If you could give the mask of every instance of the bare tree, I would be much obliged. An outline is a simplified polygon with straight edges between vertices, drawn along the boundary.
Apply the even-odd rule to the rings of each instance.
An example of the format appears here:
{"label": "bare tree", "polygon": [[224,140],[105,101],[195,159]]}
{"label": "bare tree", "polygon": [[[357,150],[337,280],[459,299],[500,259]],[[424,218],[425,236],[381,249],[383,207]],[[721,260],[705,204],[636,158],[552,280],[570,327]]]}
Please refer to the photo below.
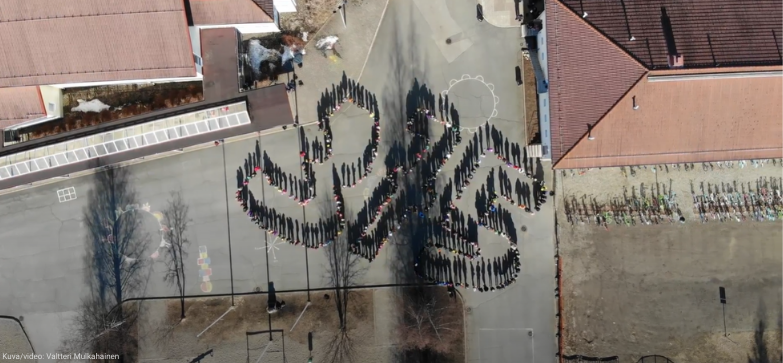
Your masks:
{"label": "bare tree", "polygon": [[[352,339],[349,334],[348,323],[348,312],[351,295],[350,287],[355,286],[361,276],[365,271],[358,256],[350,252],[348,241],[344,238],[339,238],[326,248],[326,254],[328,262],[327,273],[329,283],[334,289],[334,300],[339,322],[339,329],[329,344],[327,358],[331,363],[338,362],[353,362],[354,348]],[[349,224],[346,228],[350,228]]]}
{"label": "bare tree", "polygon": [[402,312],[402,318],[398,326],[398,337],[400,337],[400,343],[404,349],[422,351],[430,350],[439,353],[449,353],[454,347],[454,343],[460,340],[464,330],[455,321],[455,316],[462,316],[461,306],[455,301],[451,301],[443,294],[438,294],[436,288],[419,286],[406,289],[397,300]]}
{"label": "bare tree", "polygon": [[[351,287],[356,286],[367,269],[363,266],[359,256],[352,253],[346,237],[349,233],[344,233],[324,249],[327,257],[326,276],[327,283],[334,289],[334,300],[339,322],[339,329],[327,347],[327,360],[331,363],[353,362],[354,346],[353,341],[349,334],[348,321],[348,312],[351,299]],[[320,213],[327,216],[336,214],[335,203],[326,197],[320,204]],[[345,228],[349,230],[352,226],[348,223]],[[351,214],[346,211],[346,215]]]}
{"label": "bare tree", "polygon": [[351,253],[347,241],[343,238],[339,238],[325,248],[328,262],[327,271],[329,285],[334,288],[335,298],[334,300],[340,324],[340,330],[347,330],[347,314],[351,292],[350,287],[356,286],[359,279],[363,274],[365,270],[362,265],[358,255]]}
{"label": "bare tree", "polygon": [[85,254],[86,276],[89,294],[82,302],[71,328],[71,334],[64,343],[65,348],[77,348],[81,351],[119,354],[122,360],[131,355],[136,342],[131,333],[138,313],[135,309],[127,310],[122,307],[123,300],[134,296],[149,275],[141,273],[145,265],[142,256],[150,238],[143,228],[140,207],[127,170],[115,167],[110,167],[95,174],[94,185],[88,194],[88,202],[83,212],[83,221],[86,228]]}
{"label": "bare tree", "polygon": [[165,261],[167,270],[164,276],[164,281],[176,287],[180,296],[181,310],[181,319],[185,319],[185,295],[186,277],[184,271],[184,260],[188,254],[187,249],[190,243],[186,235],[188,223],[191,221],[189,217],[189,206],[184,203],[182,196],[180,192],[172,192],[168,204],[163,213],[165,228],[165,237],[168,247],[165,257]]}

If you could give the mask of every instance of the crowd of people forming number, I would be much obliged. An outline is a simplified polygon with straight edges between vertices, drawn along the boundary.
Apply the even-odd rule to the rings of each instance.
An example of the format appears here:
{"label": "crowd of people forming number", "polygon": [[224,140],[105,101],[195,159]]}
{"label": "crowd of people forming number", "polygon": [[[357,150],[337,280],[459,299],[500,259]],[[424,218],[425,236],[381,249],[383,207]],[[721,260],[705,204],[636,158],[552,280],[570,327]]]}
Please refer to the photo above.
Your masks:
{"label": "crowd of people forming number", "polygon": [[[462,140],[458,114],[446,97],[438,96],[439,119],[434,110],[435,101],[432,93],[419,96],[415,111],[411,111],[407,121],[407,132],[413,136],[405,153],[395,153],[396,147],[392,147],[386,161],[388,171],[365,201],[354,222],[346,222],[345,205],[342,188],[353,187],[371,174],[380,139],[380,119],[376,97],[361,85],[343,76],[341,83],[324,92],[318,106],[319,130],[323,132],[323,144],[317,137],[311,142],[300,128],[301,178],[283,171],[260,147],[258,142],[238,170],[236,199],[252,222],[268,232],[293,244],[316,249],[329,244],[345,231],[351,252],[372,261],[403,223],[410,220],[423,229],[425,240],[414,264],[415,271],[422,278],[432,283],[469,288],[482,292],[505,288],[516,281],[520,268],[516,229],[509,210],[497,203],[498,195],[495,189],[495,168],[491,169],[486,182],[476,193],[477,219],[458,210],[451,199],[452,190],[456,190],[456,199],[460,200],[486,153],[493,153],[509,167],[533,179],[533,188],[517,179],[515,187],[517,206],[533,214],[530,205],[537,211],[546,200],[546,186],[532,174],[533,162],[518,144],[509,142],[502,133],[487,123],[476,129],[443,193],[438,196],[435,186],[437,176]],[[367,110],[372,121],[371,138],[361,157],[354,163],[342,163],[339,169],[333,164],[333,198],[336,208],[335,214],[313,223],[304,223],[265,205],[248,188],[248,182],[260,172],[268,183],[303,206],[316,197],[316,180],[313,166],[331,158],[333,135],[330,124],[331,118],[347,101]],[[478,241],[478,227],[484,227],[507,239],[510,247],[503,256],[492,258],[483,257]],[[412,198],[399,188],[399,179],[407,176],[416,170],[422,199]],[[514,202],[511,178],[508,172],[499,167],[498,176],[501,196],[510,203]],[[432,121],[439,121],[443,127],[443,134],[433,145],[429,138]],[[438,200],[440,204],[437,217],[429,217]]]}

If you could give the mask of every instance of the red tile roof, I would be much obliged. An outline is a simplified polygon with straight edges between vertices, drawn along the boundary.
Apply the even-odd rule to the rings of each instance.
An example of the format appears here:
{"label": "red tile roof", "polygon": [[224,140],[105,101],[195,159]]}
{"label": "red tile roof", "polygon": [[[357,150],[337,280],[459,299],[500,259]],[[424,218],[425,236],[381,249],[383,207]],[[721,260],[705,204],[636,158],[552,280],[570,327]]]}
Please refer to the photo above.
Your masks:
{"label": "red tile roof", "polygon": [[38,86],[31,86],[29,87],[5,88],[0,88],[0,129],[2,129],[27,121],[46,116]]}
{"label": "red tile roof", "polygon": [[550,120],[552,144],[552,160],[556,161],[577,143],[580,138],[588,132],[587,124],[594,125],[642,76],[647,69],[609,41],[557,1],[548,0],[546,4],[546,24],[550,103]]}
{"label": "red tile roof", "polygon": [[255,3],[269,15],[274,17],[274,0],[251,0]]}
{"label": "red tile roof", "polygon": [[[757,2],[686,0],[547,0],[546,21],[552,151],[555,168],[576,168],[780,157],[783,151],[782,79],[780,75],[782,61],[780,40],[783,3],[778,0],[761,0]],[[667,61],[668,51],[661,21],[661,6],[665,6],[671,22],[677,50],[684,58],[684,69],[669,69]],[[677,76],[680,80],[650,81],[648,77],[659,77],[664,75]],[[779,73],[762,77],[747,76],[748,72],[770,72]],[[715,77],[692,77],[704,73],[726,73]],[[588,125],[595,125],[592,131],[595,140],[587,140]],[[630,106],[635,95],[641,109],[635,110]]]}
{"label": "red tile roof", "polygon": [[211,25],[234,24],[259,23],[270,23],[274,21],[270,14],[265,11],[261,6],[260,1],[256,2],[252,0],[189,0],[194,25]]}
{"label": "red tile roof", "polygon": [[[585,11],[588,15],[583,20],[590,24],[641,62],[649,69],[667,68],[667,48],[661,21],[661,7],[665,7],[670,20],[677,51],[684,56],[685,67],[717,67],[759,65],[778,65],[783,63],[783,1],[776,0],[604,0],[561,0],[563,4],[581,17]],[[632,35],[636,40],[630,41]]]}
{"label": "red tile roof", "polygon": [[[730,78],[704,77],[700,79],[655,81],[651,78],[645,77],[630,90],[606,116],[592,130],[593,140],[583,139],[557,163],[557,168],[580,168],[731,160],[777,158],[783,158],[783,79],[779,66],[777,74],[764,77],[746,77]],[[632,104],[634,95],[639,108],[634,110]]]}
{"label": "red tile roof", "polygon": [[196,75],[182,0],[72,0],[53,6],[48,0],[3,0],[0,15],[0,87],[121,80],[184,77]]}

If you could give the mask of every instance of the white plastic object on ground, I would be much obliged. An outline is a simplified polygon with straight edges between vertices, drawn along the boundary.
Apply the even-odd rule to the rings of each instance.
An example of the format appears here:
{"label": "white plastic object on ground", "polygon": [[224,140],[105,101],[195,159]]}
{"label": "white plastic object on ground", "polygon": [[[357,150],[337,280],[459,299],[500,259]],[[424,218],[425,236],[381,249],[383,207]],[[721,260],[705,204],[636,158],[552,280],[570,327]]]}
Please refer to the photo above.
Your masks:
{"label": "white plastic object on ground", "polygon": [[326,36],[326,37],[319,39],[316,43],[316,48],[320,50],[331,49],[332,49],[334,45],[338,42],[339,38],[336,36]]}

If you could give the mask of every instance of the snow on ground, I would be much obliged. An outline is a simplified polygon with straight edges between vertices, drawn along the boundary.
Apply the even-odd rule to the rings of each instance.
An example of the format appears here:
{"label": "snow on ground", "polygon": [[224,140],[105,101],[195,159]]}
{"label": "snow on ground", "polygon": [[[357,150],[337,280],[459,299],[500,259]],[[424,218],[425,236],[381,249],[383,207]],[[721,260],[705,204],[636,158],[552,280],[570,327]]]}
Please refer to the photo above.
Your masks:
{"label": "snow on ground", "polygon": [[81,99],[77,99],[79,105],[71,109],[71,111],[84,112],[95,112],[97,113],[110,108],[110,106],[105,104],[98,99],[87,101]]}
{"label": "snow on ground", "polygon": [[[16,322],[9,319],[0,319],[0,352],[13,355],[16,354],[28,354],[33,353],[31,346],[24,333],[20,325]],[[16,360],[14,361],[33,362],[34,360],[23,360]],[[2,356],[0,356],[0,361],[3,361]]]}

